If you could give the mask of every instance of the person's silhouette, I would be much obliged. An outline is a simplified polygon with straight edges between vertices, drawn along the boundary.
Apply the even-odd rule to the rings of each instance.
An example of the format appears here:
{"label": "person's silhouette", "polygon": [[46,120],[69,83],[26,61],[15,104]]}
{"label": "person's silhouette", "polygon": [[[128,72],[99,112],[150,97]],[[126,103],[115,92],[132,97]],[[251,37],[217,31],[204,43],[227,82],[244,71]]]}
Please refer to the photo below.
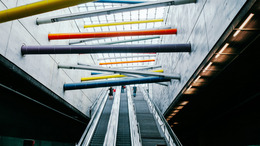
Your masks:
{"label": "person's silhouette", "polygon": [[133,96],[136,97],[137,87],[135,85],[133,88]]}

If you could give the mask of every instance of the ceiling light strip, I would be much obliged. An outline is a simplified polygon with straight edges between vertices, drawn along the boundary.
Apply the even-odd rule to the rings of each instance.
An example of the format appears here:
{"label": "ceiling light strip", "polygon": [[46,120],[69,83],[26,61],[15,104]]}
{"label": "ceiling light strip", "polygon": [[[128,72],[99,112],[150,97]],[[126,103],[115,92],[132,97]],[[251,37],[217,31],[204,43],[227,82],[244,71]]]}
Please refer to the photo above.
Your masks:
{"label": "ceiling light strip", "polygon": [[234,33],[233,37],[235,37],[239,34],[242,28],[243,29],[245,26],[250,20],[254,15],[255,14],[251,13],[250,14],[247,18],[242,24],[239,28],[240,30],[238,30]]}
{"label": "ceiling light strip", "polygon": [[218,54],[214,57],[217,58],[218,58],[223,51],[229,46],[229,43],[226,43],[219,52],[220,53],[216,53]]}

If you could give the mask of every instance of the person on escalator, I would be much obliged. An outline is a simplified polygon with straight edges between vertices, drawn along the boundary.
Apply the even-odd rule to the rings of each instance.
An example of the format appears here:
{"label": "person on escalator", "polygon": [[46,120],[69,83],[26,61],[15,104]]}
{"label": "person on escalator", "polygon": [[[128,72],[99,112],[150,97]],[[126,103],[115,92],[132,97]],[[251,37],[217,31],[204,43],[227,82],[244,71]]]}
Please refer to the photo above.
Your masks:
{"label": "person on escalator", "polygon": [[136,94],[137,88],[134,84],[133,91],[133,96],[136,97]]}
{"label": "person on escalator", "polygon": [[124,89],[127,87],[123,85],[121,88],[121,93],[124,93]]}
{"label": "person on escalator", "polygon": [[115,90],[111,87],[107,90],[109,90],[109,99],[113,99],[113,90]]}

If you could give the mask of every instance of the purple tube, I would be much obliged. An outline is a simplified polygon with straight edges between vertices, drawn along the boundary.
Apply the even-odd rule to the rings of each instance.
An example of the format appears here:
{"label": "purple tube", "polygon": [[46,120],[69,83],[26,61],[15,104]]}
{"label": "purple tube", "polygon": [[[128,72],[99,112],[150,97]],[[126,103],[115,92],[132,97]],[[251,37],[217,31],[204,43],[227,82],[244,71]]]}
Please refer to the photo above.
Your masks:
{"label": "purple tube", "polygon": [[125,85],[138,84],[151,83],[162,82],[171,81],[171,79],[169,79],[162,77],[143,77],[141,78],[127,79],[115,80],[97,81],[93,81],[78,83],[74,83],[64,84],[63,89],[66,90],[74,90],[83,89],[96,88],[103,87],[118,86]]}
{"label": "purple tube", "polygon": [[22,55],[31,54],[73,54],[102,53],[149,53],[162,52],[166,53],[177,52],[191,52],[191,44],[143,44],[139,44],[137,45],[77,45],[73,46],[69,45],[57,45],[51,46],[53,45],[45,46],[28,46],[22,45],[21,50]]}

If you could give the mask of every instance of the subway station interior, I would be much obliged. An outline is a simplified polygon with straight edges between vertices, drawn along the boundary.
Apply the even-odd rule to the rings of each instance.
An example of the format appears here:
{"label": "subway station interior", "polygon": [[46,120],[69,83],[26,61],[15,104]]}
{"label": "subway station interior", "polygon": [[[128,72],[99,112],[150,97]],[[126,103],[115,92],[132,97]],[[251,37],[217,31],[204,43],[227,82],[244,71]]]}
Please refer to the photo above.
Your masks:
{"label": "subway station interior", "polygon": [[0,146],[143,146],[260,146],[260,140],[260,46],[259,42],[260,28],[260,0],[254,0],[96,0],[0,0]]}

